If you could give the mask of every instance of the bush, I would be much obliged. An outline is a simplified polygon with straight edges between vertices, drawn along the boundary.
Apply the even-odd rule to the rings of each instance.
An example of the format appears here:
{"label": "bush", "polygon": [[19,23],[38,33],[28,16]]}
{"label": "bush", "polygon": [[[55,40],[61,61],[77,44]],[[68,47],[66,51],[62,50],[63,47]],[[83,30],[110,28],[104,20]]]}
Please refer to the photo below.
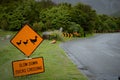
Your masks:
{"label": "bush", "polygon": [[71,27],[68,28],[68,32],[71,33],[76,33],[80,35],[78,36],[77,37],[83,36],[84,31],[83,30],[83,29],[80,25],[75,23],[76,22],[71,22],[69,26]]}
{"label": "bush", "polygon": [[57,31],[52,31],[54,32],[50,35],[51,37],[51,39],[55,39],[59,41],[64,41],[64,37],[61,32],[56,30]]}
{"label": "bush", "polygon": [[40,23],[36,22],[32,24],[34,25],[32,26],[35,31],[42,31],[43,23],[39,22]]}
{"label": "bush", "polygon": [[1,23],[1,27],[0,28],[3,30],[8,30],[8,24],[7,20],[1,20],[0,25]]}

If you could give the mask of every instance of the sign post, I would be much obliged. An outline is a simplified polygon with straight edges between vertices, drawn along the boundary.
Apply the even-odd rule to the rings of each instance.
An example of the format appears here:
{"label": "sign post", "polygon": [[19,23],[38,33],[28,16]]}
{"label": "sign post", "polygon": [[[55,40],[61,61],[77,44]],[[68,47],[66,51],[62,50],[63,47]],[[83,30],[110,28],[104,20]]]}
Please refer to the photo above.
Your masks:
{"label": "sign post", "polygon": [[[23,53],[28,57],[30,57],[30,56],[40,44],[43,40],[43,38],[38,34],[28,25],[24,25],[22,29],[12,38],[10,42]],[[12,64],[14,77],[24,76],[32,74],[40,73],[45,71],[44,67],[44,63],[43,58],[36,58],[30,59],[28,58],[27,60],[23,60],[13,61]]]}

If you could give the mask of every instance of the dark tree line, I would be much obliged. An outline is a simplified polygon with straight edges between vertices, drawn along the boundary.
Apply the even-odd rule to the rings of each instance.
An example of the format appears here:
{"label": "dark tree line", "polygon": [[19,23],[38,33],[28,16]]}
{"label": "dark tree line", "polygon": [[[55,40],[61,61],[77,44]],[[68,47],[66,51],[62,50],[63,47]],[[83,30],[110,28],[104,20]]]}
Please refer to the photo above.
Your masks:
{"label": "dark tree line", "polygon": [[74,6],[73,6],[70,4],[66,3],[56,4],[50,0],[0,0],[0,28],[4,30],[8,30],[15,31],[20,29],[23,24],[27,23],[31,25],[36,31],[40,31],[53,30],[60,29],[60,27],[63,27],[63,31],[71,33],[76,32],[83,34],[84,33],[103,32],[112,32],[119,31],[120,29],[120,18],[112,17],[105,15],[98,15],[95,10],[94,10],[88,5],[84,5],[86,4],[79,3]]}

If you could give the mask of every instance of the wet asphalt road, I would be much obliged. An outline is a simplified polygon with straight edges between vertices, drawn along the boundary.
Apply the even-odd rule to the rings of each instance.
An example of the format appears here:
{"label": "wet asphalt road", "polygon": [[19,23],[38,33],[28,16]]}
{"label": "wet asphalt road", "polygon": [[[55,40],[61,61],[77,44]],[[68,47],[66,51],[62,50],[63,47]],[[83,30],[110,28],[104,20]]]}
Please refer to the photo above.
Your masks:
{"label": "wet asphalt road", "polygon": [[93,37],[89,38],[79,39],[67,42],[61,44],[61,46],[65,51],[70,59],[75,63],[81,72],[87,76],[89,80],[118,80],[118,77],[120,77],[120,33],[111,33],[107,34],[97,34]]}

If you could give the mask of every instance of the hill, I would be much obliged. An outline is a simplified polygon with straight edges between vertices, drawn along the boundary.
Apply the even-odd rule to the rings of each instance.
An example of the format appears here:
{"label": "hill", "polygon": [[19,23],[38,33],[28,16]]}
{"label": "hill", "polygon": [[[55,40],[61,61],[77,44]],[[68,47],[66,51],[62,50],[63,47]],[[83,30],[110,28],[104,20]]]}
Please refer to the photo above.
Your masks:
{"label": "hill", "polygon": [[67,2],[73,4],[73,5],[79,2],[81,2],[89,5],[94,9],[98,12],[96,13],[102,14],[106,14],[110,15],[119,11],[120,11],[120,0],[51,0],[56,3]]}
{"label": "hill", "polygon": [[120,11],[118,11],[112,14],[111,15],[116,17],[120,17]]}

